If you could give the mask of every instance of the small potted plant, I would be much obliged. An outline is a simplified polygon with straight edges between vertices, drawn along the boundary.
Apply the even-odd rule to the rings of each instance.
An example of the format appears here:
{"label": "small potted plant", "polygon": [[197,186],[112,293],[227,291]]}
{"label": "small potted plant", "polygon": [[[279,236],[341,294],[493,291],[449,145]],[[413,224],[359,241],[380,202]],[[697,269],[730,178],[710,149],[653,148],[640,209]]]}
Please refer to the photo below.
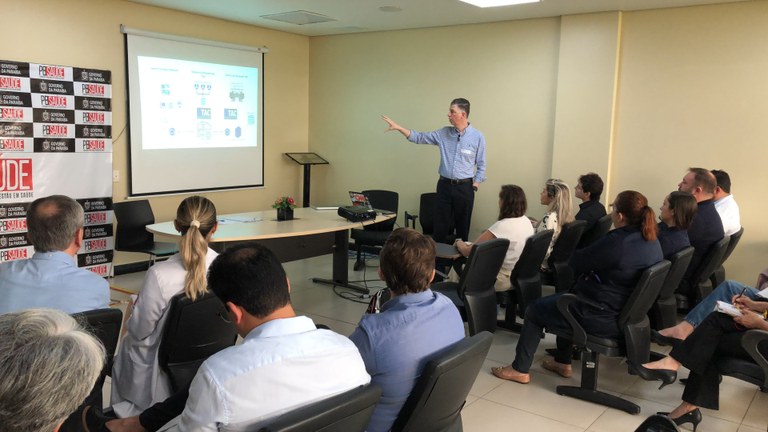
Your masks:
{"label": "small potted plant", "polygon": [[276,199],[272,207],[277,209],[277,221],[291,220],[294,218],[294,214],[293,210],[296,206],[295,200],[289,196],[283,196]]}

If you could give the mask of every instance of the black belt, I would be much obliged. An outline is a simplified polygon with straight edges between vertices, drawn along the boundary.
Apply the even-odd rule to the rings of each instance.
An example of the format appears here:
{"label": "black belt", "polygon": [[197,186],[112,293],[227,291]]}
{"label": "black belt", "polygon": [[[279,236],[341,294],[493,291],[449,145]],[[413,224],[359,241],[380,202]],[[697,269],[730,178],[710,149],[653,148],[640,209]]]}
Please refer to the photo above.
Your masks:
{"label": "black belt", "polygon": [[469,183],[473,182],[473,178],[459,179],[452,179],[442,176],[440,176],[440,181],[445,181],[450,183],[454,185],[461,184]]}

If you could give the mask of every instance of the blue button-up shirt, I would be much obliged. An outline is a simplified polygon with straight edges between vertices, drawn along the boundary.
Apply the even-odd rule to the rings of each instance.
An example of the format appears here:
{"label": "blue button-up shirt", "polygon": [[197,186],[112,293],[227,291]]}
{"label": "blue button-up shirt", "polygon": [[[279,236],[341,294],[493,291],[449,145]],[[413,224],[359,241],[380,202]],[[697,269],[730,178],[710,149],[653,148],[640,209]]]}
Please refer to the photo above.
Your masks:
{"label": "blue button-up shirt", "polygon": [[485,152],[485,140],[483,134],[469,124],[462,134],[454,127],[450,126],[429,132],[418,132],[411,129],[408,141],[419,144],[430,144],[438,146],[441,156],[439,170],[439,175],[452,179],[460,179],[473,178],[473,181],[479,183],[485,180],[486,161]]}
{"label": "blue button-up shirt", "polygon": [[49,308],[58,309],[70,314],[90,310],[109,307],[109,286],[105,279],[90,271],[78,268],[72,256],[64,252],[56,252],[36,252],[30,259],[7,262],[0,265],[0,314],[31,308]]}
{"label": "blue button-up shirt", "polygon": [[370,432],[384,432],[389,430],[419,377],[428,358],[434,353],[464,338],[464,326],[458,310],[449,298],[428,289],[422,292],[397,296],[382,305],[382,312],[378,314],[368,314],[363,317],[350,338],[359,349],[372,383],[382,387],[383,392],[366,430]]}

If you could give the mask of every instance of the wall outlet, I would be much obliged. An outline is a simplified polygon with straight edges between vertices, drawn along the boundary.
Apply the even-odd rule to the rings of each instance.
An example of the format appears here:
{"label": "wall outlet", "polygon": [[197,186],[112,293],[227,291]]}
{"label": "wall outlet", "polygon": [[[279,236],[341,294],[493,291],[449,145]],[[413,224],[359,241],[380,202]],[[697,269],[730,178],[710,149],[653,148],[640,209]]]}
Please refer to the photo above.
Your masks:
{"label": "wall outlet", "polygon": [[120,171],[118,170],[113,170],[113,182],[116,183],[120,181]]}

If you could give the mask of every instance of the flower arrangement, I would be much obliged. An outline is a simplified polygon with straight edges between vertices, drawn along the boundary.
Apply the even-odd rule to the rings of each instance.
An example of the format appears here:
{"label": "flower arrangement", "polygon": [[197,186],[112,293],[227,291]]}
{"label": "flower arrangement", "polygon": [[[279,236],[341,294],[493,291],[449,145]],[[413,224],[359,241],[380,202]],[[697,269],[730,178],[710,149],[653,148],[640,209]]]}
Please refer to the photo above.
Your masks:
{"label": "flower arrangement", "polygon": [[292,197],[288,196],[284,196],[276,199],[273,205],[272,203],[272,208],[279,209],[293,209],[297,207],[295,201]]}

